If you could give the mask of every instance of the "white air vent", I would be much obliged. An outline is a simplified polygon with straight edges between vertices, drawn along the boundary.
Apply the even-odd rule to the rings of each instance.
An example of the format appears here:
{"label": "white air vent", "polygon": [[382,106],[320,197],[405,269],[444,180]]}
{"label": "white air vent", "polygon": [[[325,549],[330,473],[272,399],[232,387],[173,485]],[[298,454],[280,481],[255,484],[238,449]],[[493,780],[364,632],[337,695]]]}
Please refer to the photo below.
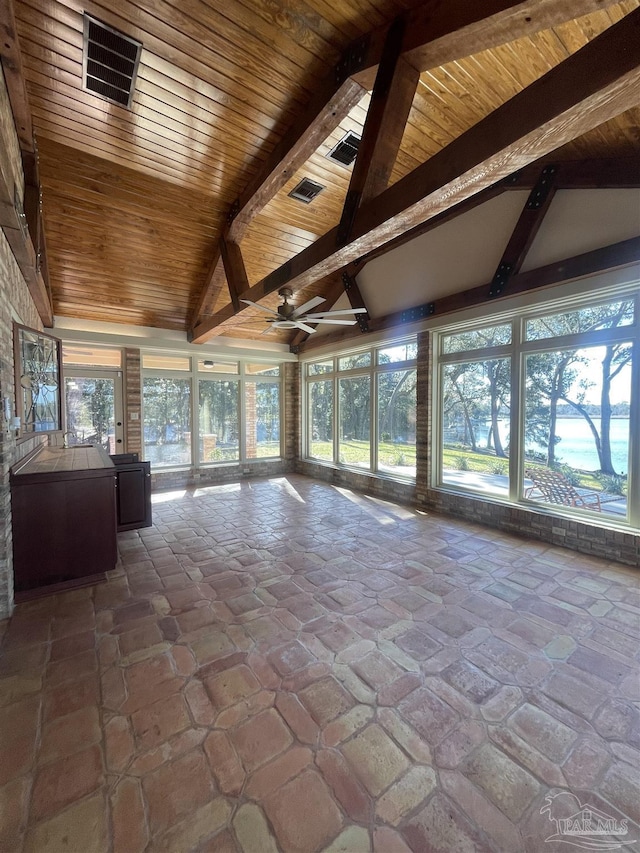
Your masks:
{"label": "white air vent", "polygon": [[328,153],[326,156],[343,166],[348,167],[355,161],[357,155],[359,144],[361,140],[359,136],[352,132],[348,132]]}
{"label": "white air vent", "polygon": [[325,187],[305,177],[288,195],[293,198],[307,204],[314,200]]}
{"label": "white air vent", "polygon": [[83,88],[108,100],[130,108],[141,51],[141,44],[90,16],[85,14],[84,19]]}

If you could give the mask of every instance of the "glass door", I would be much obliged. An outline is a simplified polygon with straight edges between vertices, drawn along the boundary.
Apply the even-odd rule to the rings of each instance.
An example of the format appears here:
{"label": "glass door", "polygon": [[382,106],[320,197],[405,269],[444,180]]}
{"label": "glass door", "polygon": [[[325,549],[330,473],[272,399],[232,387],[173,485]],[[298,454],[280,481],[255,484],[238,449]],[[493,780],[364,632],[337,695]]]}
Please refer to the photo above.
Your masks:
{"label": "glass door", "polygon": [[71,445],[91,444],[101,446],[110,454],[122,452],[124,435],[123,428],[122,384],[120,371],[67,369],[65,371],[65,405],[67,441]]}

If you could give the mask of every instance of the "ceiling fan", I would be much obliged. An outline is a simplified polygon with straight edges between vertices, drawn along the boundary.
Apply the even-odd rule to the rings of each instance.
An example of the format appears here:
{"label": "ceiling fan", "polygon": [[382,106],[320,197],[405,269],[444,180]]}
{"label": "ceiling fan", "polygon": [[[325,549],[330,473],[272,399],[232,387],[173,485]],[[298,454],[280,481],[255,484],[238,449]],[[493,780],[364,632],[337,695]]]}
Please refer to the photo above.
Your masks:
{"label": "ceiling fan", "polygon": [[288,287],[283,287],[278,291],[284,302],[278,307],[277,311],[247,299],[239,300],[273,316],[265,319],[270,325],[265,332],[269,332],[272,328],[283,329],[298,329],[310,334],[316,331],[309,323],[317,324],[354,325],[357,321],[354,316],[347,319],[333,319],[361,313],[367,313],[367,309],[363,307],[315,313],[306,313],[326,300],[319,296],[314,297],[297,308],[288,301],[293,295],[292,289]]}

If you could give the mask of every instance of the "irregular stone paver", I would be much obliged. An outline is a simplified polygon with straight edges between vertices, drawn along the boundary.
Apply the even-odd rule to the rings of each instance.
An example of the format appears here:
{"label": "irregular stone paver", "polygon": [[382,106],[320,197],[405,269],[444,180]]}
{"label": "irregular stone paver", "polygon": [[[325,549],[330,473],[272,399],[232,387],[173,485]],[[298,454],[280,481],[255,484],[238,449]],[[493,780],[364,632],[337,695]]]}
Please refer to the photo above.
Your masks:
{"label": "irregular stone paver", "polygon": [[628,569],[442,517],[344,495],[323,484],[292,475],[284,480],[252,480],[251,489],[221,486],[156,502],[153,527],[119,534],[119,565],[103,584],[19,604],[12,622],[0,624],[0,850],[21,853],[74,849],[103,853],[196,850],[206,853],[266,853],[304,851],[399,853],[433,851],[539,853],[554,828],[541,809],[549,792],[575,791],[580,802],[624,818],[640,839],[637,770],[640,736],[638,659],[638,575]]}

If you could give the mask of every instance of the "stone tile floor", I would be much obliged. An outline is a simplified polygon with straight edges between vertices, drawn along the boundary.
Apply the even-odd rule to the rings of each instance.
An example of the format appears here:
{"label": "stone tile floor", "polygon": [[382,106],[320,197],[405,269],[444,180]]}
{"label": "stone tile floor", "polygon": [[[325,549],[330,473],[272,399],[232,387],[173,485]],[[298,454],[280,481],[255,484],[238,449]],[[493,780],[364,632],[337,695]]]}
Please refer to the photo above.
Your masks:
{"label": "stone tile floor", "polygon": [[[639,572],[436,515],[425,514],[296,476],[154,496],[154,527],[120,535],[121,564],[104,584],[21,604],[4,630],[0,669],[0,852],[77,853],[333,851],[395,853],[407,851],[566,851],[563,819],[586,809],[631,850],[640,850],[640,682],[639,677],[640,593]],[[595,838],[586,829],[578,847]]]}

